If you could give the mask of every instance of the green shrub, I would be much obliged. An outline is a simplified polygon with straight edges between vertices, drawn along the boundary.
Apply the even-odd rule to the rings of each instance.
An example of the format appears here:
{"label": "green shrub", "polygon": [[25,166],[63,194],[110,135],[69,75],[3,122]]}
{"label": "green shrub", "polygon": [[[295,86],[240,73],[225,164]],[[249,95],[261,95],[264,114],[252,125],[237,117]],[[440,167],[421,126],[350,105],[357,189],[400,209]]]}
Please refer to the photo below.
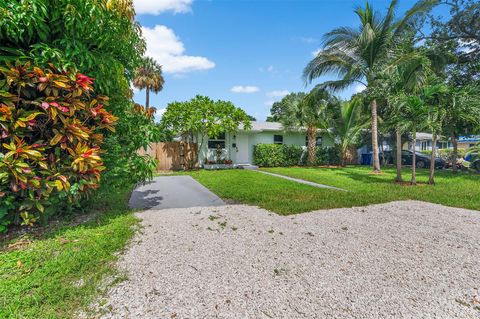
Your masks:
{"label": "green shrub", "polygon": [[432,151],[430,150],[423,150],[419,152],[422,153],[422,154],[430,156],[432,153]]}
{"label": "green shrub", "polygon": [[[297,145],[265,144],[257,144],[254,149],[254,164],[263,167],[284,167],[301,165],[300,166],[306,165],[306,154],[307,150]],[[316,160],[315,165],[340,165],[340,148],[336,145],[331,147],[316,147]]]}
{"label": "green shrub", "polygon": [[285,154],[283,150],[283,145],[277,144],[259,144],[255,145],[253,154],[254,160],[254,164],[259,166],[266,167],[278,167],[285,166],[286,160]]}
{"label": "green shrub", "polygon": [[339,165],[341,160],[340,151],[340,150],[339,146],[330,146],[328,147],[317,147],[316,152],[316,160],[315,164],[318,165]]}
{"label": "green shrub", "polygon": [[93,90],[93,79],[79,73],[70,73],[58,70],[53,67],[44,70],[27,64],[8,68],[0,67],[0,138],[2,142],[0,146],[0,226],[0,231],[5,230],[5,221],[19,223],[22,219],[22,224],[31,226],[41,216],[48,215],[60,210],[66,210],[79,201],[81,195],[99,187],[100,177],[105,168],[101,157],[103,140],[105,131],[113,131],[117,118],[103,108],[108,104],[108,97],[96,95]]}
{"label": "green shrub", "polygon": [[304,150],[301,146],[293,145],[282,145],[283,152],[285,157],[285,161],[284,166],[294,166],[301,165],[302,161],[302,155],[303,155],[305,151]]}
{"label": "green shrub", "polygon": [[110,102],[105,109],[118,118],[116,131],[105,134],[103,147],[105,151],[102,157],[105,167],[103,183],[107,182],[110,187],[118,188],[150,178],[155,164],[150,157],[138,155],[138,149],[147,147],[151,142],[159,139],[159,131],[149,108],[148,113],[135,111],[130,85],[134,72],[140,65],[146,46],[138,24],[135,19],[132,1],[62,0],[49,1],[43,0],[29,0],[27,1],[0,1],[0,63],[6,61],[13,63],[19,60],[33,61],[33,65],[44,68],[50,64],[95,78],[95,93],[109,96]]}

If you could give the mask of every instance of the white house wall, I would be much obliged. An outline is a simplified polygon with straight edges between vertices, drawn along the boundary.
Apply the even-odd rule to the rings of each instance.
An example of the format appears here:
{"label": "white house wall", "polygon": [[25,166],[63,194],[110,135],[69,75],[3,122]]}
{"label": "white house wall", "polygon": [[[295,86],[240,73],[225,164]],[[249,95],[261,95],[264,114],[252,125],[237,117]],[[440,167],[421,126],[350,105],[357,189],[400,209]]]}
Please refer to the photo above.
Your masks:
{"label": "white house wall", "polygon": [[[225,148],[223,152],[222,158],[227,158],[232,159],[233,163],[237,163],[237,152],[233,145],[237,141],[237,137],[241,135],[248,135],[248,142],[249,162],[253,163],[253,156],[254,146],[260,144],[274,144],[274,135],[283,135],[283,144],[288,145],[296,145],[304,147],[306,144],[306,134],[303,132],[277,132],[273,131],[267,132],[261,132],[241,131],[243,132],[227,133],[225,135]],[[212,160],[216,159],[216,149],[208,149],[208,138],[205,136],[202,148],[200,149],[199,156],[199,160],[203,165],[205,158]],[[324,135],[322,138],[322,146],[333,146],[334,144],[332,139],[328,136]],[[200,137],[199,139],[199,145],[200,143]]]}

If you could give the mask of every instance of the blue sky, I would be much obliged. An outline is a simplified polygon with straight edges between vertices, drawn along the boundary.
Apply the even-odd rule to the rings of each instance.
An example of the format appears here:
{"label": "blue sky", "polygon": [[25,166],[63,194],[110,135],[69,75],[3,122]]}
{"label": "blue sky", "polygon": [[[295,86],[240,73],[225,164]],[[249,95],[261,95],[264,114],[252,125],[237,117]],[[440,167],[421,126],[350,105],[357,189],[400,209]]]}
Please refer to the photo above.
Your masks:
{"label": "blue sky", "polygon": [[[165,81],[164,90],[151,97],[151,104],[159,110],[157,118],[170,102],[188,100],[197,94],[206,95],[214,99],[229,100],[259,120],[264,120],[269,115],[270,105],[289,92],[309,90],[314,84],[305,87],[301,77],[303,68],[313,56],[313,52],[321,47],[321,35],[338,26],[358,26],[353,10],[358,5],[364,5],[365,1],[349,0],[257,0],[134,0],[137,13],[137,19],[143,27],[143,33],[147,41],[147,55],[151,56],[163,65]],[[376,0],[370,1],[377,10],[385,10],[390,1]],[[362,87],[354,86],[339,95],[346,99]],[[399,11],[403,11],[413,5],[414,1],[400,1]],[[135,100],[141,104],[145,102],[144,92],[135,91]]]}

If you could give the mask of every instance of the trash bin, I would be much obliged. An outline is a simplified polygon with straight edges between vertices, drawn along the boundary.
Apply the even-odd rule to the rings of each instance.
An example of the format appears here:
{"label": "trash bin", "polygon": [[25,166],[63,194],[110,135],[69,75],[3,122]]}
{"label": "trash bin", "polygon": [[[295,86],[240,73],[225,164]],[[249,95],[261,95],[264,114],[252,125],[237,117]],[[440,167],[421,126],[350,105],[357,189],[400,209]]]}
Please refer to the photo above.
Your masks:
{"label": "trash bin", "polygon": [[366,153],[368,154],[362,154],[361,157],[362,161],[361,162],[362,165],[371,165],[372,163],[372,156],[371,152],[370,154]]}

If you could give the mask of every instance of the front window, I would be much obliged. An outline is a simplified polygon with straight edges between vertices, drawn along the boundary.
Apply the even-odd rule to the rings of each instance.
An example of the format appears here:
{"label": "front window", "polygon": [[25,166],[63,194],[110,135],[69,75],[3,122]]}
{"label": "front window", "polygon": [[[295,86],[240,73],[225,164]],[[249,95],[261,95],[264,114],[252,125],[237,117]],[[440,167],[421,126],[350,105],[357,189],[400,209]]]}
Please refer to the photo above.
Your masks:
{"label": "front window", "polygon": [[281,135],[274,135],[274,144],[283,144],[283,136]]}
{"label": "front window", "polygon": [[[322,138],[321,136],[317,136],[316,139],[316,146],[322,146]],[[308,136],[306,136],[305,141],[305,146],[308,146]]]}
{"label": "front window", "polygon": [[219,148],[224,149],[225,147],[225,133],[221,133],[217,136],[213,136],[209,137],[208,144],[208,148],[211,149],[215,149]]}

